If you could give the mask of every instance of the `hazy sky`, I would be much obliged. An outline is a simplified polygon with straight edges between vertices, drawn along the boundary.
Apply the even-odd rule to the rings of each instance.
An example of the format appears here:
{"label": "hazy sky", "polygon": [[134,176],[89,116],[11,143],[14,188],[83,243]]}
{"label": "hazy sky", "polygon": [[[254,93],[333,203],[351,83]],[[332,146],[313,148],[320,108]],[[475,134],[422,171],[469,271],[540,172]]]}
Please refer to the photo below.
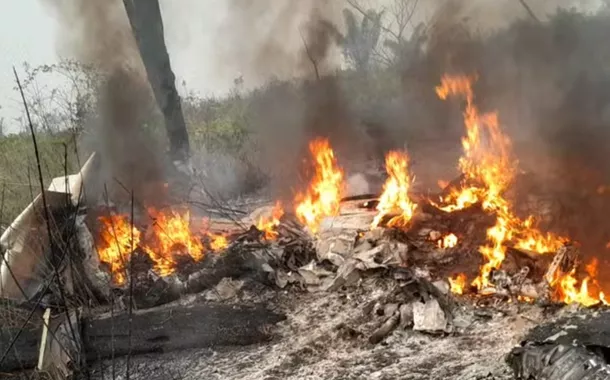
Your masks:
{"label": "hazy sky", "polygon": [[[164,19],[167,43],[173,67],[177,77],[177,85],[180,92],[184,90],[182,83],[186,82],[187,88],[202,95],[219,94],[229,89],[247,61],[229,62],[220,52],[228,46],[219,31],[234,29],[228,20],[227,0],[160,0]],[[0,0],[0,105],[0,118],[5,117],[5,126],[10,131],[14,131],[15,123],[10,119],[20,115],[22,107],[18,95],[13,89],[15,84],[12,69],[13,64],[19,69],[25,60],[32,66],[56,62],[60,59],[55,53],[57,25],[51,11],[44,6],[40,0]],[[468,0],[470,17],[482,24],[498,26],[507,24],[512,18],[525,16],[524,11],[517,0]],[[603,0],[528,0],[532,8],[539,15],[561,6],[575,6],[581,10],[596,10]],[[447,0],[428,0],[419,2],[416,19],[423,22],[433,13],[433,9]],[[390,8],[393,0],[360,0],[363,5]],[[286,40],[287,36],[277,36],[284,45],[296,44],[299,49],[301,41]],[[247,43],[256,39],[251,35],[246,35],[241,39]],[[246,85],[257,80],[245,77]],[[297,0],[277,0],[278,4]],[[258,25],[254,33],[263,33]],[[82,0],[87,1],[105,1],[101,0]],[[333,0],[339,3],[343,0]]]}
{"label": "hazy sky", "polygon": [[[53,62],[57,60],[54,47],[54,38],[56,27],[55,22],[38,2],[38,0],[0,0],[0,9],[4,10],[0,14],[0,108],[0,118],[4,117],[8,119],[19,114],[21,107],[18,95],[13,89],[15,82],[12,69],[13,65],[20,69],[23,62],[27,61],[33,66],[45,63]],[[6,120],[5,124],[10,124],[10,120]]]}
{"label": "hazy sky", "polygon": [[[182,81],[186,82],[189,89],[205,95],[226,91],[232,84],[238,73],[222,70],[219,76],[217,69],[219,64],[214,56],[216,31],[225,17],[226,11],[224,0],[161,0],[169,50],[173,66],[176,73],[179,90],[183,90]],[[56,63],[60,58],[56,54],[57,21],[53,18],[53,13],[38,0],[0,0],[0,47],[0,118],[5,117],[5,127],[10,131],[14,131],[15,124],[11,119],[20,115],[22,107],[18,94],[14,89],[15,83],[12,69],[13,65],[22,73],[22,63],[27,61],[31,66]],[[174,6],[178,1],[181,6]]]}

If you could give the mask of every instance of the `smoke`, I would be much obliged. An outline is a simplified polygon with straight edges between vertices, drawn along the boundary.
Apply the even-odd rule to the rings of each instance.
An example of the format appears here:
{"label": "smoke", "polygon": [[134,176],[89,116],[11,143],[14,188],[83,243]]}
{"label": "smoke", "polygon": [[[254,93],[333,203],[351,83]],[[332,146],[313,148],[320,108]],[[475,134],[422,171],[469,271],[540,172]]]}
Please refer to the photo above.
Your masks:
{"label": "smoke", "polygon": [[451,1],[436,9],[427,30],[427,39],[418,56],[399,65],[402,76],[402,110],[386,112],[377,115],[382,129],[392,131],[398,141],[408,141],[419,164],[412,169],[420,179],[438,166],[452,168],[457,154],[448,152],[447,143],[458,151],[463,130],[460,102],[442,102],[435,98],[434,89],[443,73],[476,74],[479,78],[475,88],[477,105],[484,111],[498,111],[503,130],[511,137],[521,169],[531,175],[516,179],[522,194],[521,202],[532,202],[534,194],[546,194],[556,205],[558,212],[554,221],[546,226],[566,234],[583,244],[583,251],[598,255],[610,238],[603,225],[610,206],[608,196],[595,191],[598,187],[610,182],[610,167],[606,158],[610,155],[610,89],[610,73],[605,62],[610,52],[604,41],[610,30],[610,14],[596,1],[565,1],[545,2],[528,0],[535,19],[516,1],[511,2]]}
{"label": "smoke", "polygon": [[83,142],[91,150],[97,151],[101,155],[103,176],[100,180],[107,185],[112,200],[118,202],[129,199],[130,195],[123,187],[133,189],[135,197],[150,203],[160,202],[158,192],[151,193],[152,183],[163,183],[163,148],[143,132],[141,127],[145,120],[151,120],[154,109],[152,96],[123,4],[122,0],[87,1],[81,0],[40,0],[51,9],[61,27],[57,44],[57,50],[62,57],[75,59],[80,62],[94,67],[102,73],[104,79],[98,90],[98,114],[96,119],[90,121],[90,131]]}
{"label": "smoke", "polygon": [[250,95],[248,107],[248,126],[252,133],[254,142],[250,145],[249,159],[257,164],[271,180],[272,196],[288,200],[292,198],[294,189],[302,186],[307,167],[303,167],[304,158],[309,157],[308,142],[315,137],[327,137],[344,158],[349,158],[349,154],[357,151],[358,139],[352,127],[349,111],[340,84],[340,80],[335,74],[341,67],[341,52],[337,42],[337,25],[341,25],[344,2],[327,0],[278,2],[271,0],[246,1],[230,0],[227,7],[227,15],[218,32],[217,45],[220,65],[217,70],[238,73],[248,87],[262,85]]}
{"label": "smoke", "polygon": [[312,64],[305,59],[304,44],[306,44],[318,60],[317,64],[321,75],[337,68],[340,61],[339,51],[329,51],[329,41],[325,41],[329,34],[325,31],[320,22],[324,21],[334,25],[341,21],[341,11],[345,2],[326,0],[300,1],[289,1],[279,2],[271,0],[242,1],[237,0],[227,0],[227,15],[218,30],[215,48],[219,55],[217,71],[229,70],[233,73],[241,73],[248,84],[254,86],[260,85],[273,78],[283,80],[313,74]]}

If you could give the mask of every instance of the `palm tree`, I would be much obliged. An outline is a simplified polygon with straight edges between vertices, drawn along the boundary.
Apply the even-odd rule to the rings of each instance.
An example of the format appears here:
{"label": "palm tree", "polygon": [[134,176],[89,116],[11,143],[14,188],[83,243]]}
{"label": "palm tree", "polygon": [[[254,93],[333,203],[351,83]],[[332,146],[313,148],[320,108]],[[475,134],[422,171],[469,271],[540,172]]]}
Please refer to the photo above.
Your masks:
{"label": "palm tree", "polygon": [[367,70],[370,66],[371,58],[380,38],[381,30],[381,18],[384,12],[377,12],[373,10],[368,10],[359,25],[353,12],[348,9],[344,9],[343,14],[346,26],[346,35],[340,35],[340,42],[343,48],[343,53],[347,60],[358,70]]}
{"label": "palm tree", "polygon": [[412,59],[418,57],[422,50],[427,38],[425,25],[421,22],[413,31],[413,33],[409,39],[402,38],[398,39],[387,39],[382,43],[388,50],[392,52],[394,63],[405,63]]}

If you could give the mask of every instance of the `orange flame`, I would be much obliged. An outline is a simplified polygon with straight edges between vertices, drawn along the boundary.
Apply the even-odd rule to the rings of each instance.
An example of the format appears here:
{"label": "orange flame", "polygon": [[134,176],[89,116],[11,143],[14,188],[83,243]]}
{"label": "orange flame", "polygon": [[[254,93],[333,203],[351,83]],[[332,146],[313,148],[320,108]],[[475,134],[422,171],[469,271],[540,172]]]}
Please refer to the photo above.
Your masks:
{"label": "orange flame", "polygon": [[525,303],[533,303],[535,299],[531,297],[522,295],[518,295],[517,297],[518,301]]}
{"label": "orange flame", "polygon": [[437,244],[438,248],[442,249],[446,249],[455,247],[456,246],[458,242],[458,237],[454,234],[452,233],[445,236],[438,240]]}
{"label": "orange flame", "polygon": [[132,252],[139,243],[140,239],[140,232],[135,227],[131,228],[131,224],[126,216],[112,214],[107,217],[103,216],[98,218],[104,228],[101,230],[100,237],[97,249],[100,261],[110,266],[111,273],[112,273],[114,282],[120,285],[124,284],[126,280],[126,266],[129,261],[129,258]]}
{"label": "orange flame", "polygon": [[222,234],[217,234],[209,233],[207,234],[210,240],[210,248],[215,252],[223,250],[227,248],[229,244],[228,240],[226,236]]}
{"label": "orange flame", "polygon": [[450,284],[450,289],[453,294],[463,295],[464,291],[467,281],[467,277],[465,274],[461,273],[454,278],[448,278],[448,280]]}
{"label": "orange flame", "polygon": [[372,228],[377,227],[381,221],[383,217],[394,211],[399,211],[401,214],[393,218],[386,224],[389,226],[406,226],[411,219],[417,207],[409,198],[408,192],[412,181],[409,176],[408,167],[408,154],[395,151],[391,151],[386,156],[386,162],[385,164],[388,177],[384,185],[384,190],[380,198],[377,208],[378,212],[372,223]]}
{"label": "orange flame", "polygon": [[191,233],[190,226],[190,213],[186,211],[182,213],[172,210],[166,212],[162,212],[149,208],[149,215],[155,220],[152,226],[153,237],[147,244],[142,247],[149,257],[153,260],[156,272],[162,276],[167,276],[175,272],[176,261],[175,256],[186,254],[190,256],[196,261],[200,261],[204,256],[204,248],[200,238]]}
{"label": "orange flame", "polygon": [[296,199],[296,208],[295,212],[299,221],[307,226],[312,233],[316,233],[323,218],[329,216],[337,215],[340,210],[340,202],[344,189],[344,175],[342,169],[338,166],[332,149],[327,139],[316,139],[310,143],[309,148],[311,153],[315,159],[315,175],[306,194],[297,194]]}
{"label": "orange flame", "polygon": [[596,279],[598,272],[598,261],[595,257],[590,263],[584,267],[588,275],[580,282],[580,286],[578,286],[578,281],[575,275],[577,269],[572,269],[568,274],[560,273],[555,273],[550,285],[554,288],[556,299],[567,304],[577,303],[586,306],[592,306],[600,303],[608,305],[605,295]]}
{"label": "orange flame", "polygon": [[478,249],[486,260],[480,270],[480,274],[472,283],[479,288],[490,286],[489,275],[493,269],[499,268],[505,258],[506,251],[505,242],[514,241],[517,247],[542,253],[554,252],[565,243],[566,239],[550,234],[544,234],[535,228],[531,217],[523,221],[515,215],[510,204],[503,195],[514,179],[518,163],[512,158],[510,140],[500,129],[497,113],[480,114],[474,103],[473,79],[466,76],[446,76],[442,78],[441,85],[436,88],[437,95],[444,100],[451,95],[465,97],[466,105],[464,113],[464,121],[466,128],[466,136],[462,139],[463,155],[459,161],[459,167],[466,179],[462,189],[453,189],[451,193],[443,199],[439,208],[449,212],[464,208],[480,202],[484,210],[495,213],[497,219],[496,224],[487,231],[488,243]]}
{"label": "orange flame", "polygon": [[[153,261],[153,269],[159,276],[167,276],[175,272],[178,255],[189,255],[195,262],[204,259],[205,252],[202,237],[208,236],[211,251],[219,251],[228,247],[229,243],[225,235],[212,233],[204,231],[200,234],[191,233],[190,213],[188,211],[180,212],[173,210],[160,211],[149,207],[148,213],[155,220],[145,234],[134,227],[131,232],[127,216],[112,214],[108,217],[100,217],[101,230],[97,249],[100,260],[109,265],[115,283],[121,285],[125,283],[126,279],[125,273],[126,267],[136,245]],[[133,245],[130,239],[133,232]]]}
{"label": "orange flame", "polygon": [[261,216],[256,224],[256,228],[260,231],[264,233],[264,238],[267,240],[274,240],[278,238],[278,233],[276,230],[280,223],[280,218],[284,215],[284,211],[282,205],[278,200],[274,206],[271,213],[270,217]]}
{"label": "orange flame", "polygon": [[444,189],[449,186],[449,181],[443,180],[439,180],[438,179],[437,184],[440,189]]}

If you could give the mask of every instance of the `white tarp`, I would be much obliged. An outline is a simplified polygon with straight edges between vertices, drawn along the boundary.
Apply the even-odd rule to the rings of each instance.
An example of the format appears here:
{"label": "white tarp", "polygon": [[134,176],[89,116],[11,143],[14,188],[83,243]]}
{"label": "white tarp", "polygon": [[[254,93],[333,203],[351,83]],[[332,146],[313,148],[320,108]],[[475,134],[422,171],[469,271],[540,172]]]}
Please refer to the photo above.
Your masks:
{"label": "white tarp", "polygon": [[[0,267],[0,298],[8,298],[19,301],[24,301],[33,297],[51,273],[51,268],[48,262],[49,246],[48,232],[45,220],[42,198],[40,193],[11,224],[0,237],[0,245],[4,254]],[[66,206],[66,196],[69,196],[71,203],[76,206],[84,195],[84,185],[91,174],[96,161],[96,155],[94,152],[83,166],[78,174],[55,178],[51,183],[45,195],[49,211]]]}

